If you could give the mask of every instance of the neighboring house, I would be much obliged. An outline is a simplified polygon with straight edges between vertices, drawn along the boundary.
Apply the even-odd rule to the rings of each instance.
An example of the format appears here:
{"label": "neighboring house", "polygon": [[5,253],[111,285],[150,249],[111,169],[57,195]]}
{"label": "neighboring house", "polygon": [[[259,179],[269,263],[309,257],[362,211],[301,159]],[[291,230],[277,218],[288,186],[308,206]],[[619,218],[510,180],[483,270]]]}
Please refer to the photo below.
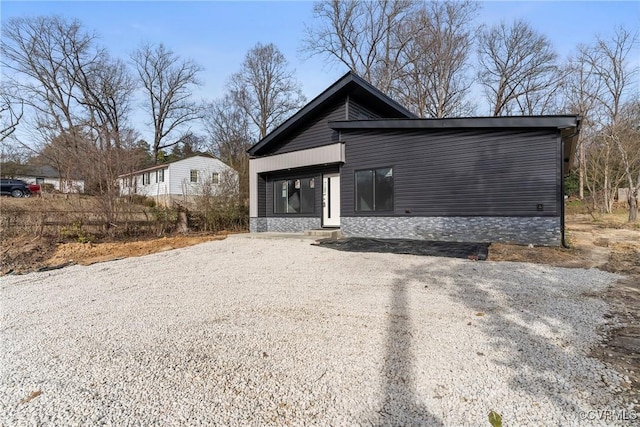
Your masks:
{"label": "neighboring house", "polygon": [[136,194],[153,198],[159,203],[167,205],[177,201],[188,201],[194,196],[202,195],[204,190],[213,194],[220,189],[224,180],[232,180],[232,186],[237,187],[238,180],[237,172],[218,159],[206,154],[199,154],[179,160],[158,165],[119,176],[118,181],[121,195],[127,195]]}
{"label": "neighboring house", "polygon": [[47,165],[42,166],[24,165],[17,165],[13,164],[2,171],[3,177],[5,174],[5,170],[11,170],[10,174],[12,178],[19,179],[29,183],[39,184],[44,191],[46,184],[52,185],[55,190],[64,193],[83,193],[85,189],[85,180],[82,178],[65,176],[52,167]]}
{"label": "neighboring house", "polygon": [[380,238],[403,238],[448,241],[494,241],[544,245],[560,245],[564,237],[563,176],[570,170],[580,123],[579,116],[495,117],[476,118],[420,119],[353,73],[347,73],[293,116],[248,150],[250,157],[250,228],[252,232],[299,232],[311,229],[339,227],[343,235]]}

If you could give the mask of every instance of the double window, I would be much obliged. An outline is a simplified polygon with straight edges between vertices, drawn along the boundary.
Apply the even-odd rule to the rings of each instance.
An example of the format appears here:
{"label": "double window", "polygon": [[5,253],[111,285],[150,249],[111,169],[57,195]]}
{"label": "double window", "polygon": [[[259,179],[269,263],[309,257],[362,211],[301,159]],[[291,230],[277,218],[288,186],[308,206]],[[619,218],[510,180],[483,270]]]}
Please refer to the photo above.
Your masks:
{"label": "double window", "polygon": [[364,170],[360,170],[355,172],[356,189],[355,194],[356,199],[355,210],[358,212],[383,211],[393,211],[394,188],[393,177],[393,169],[389,167],[383,168]]}
{"label": "double window", "polygon": [[274,182],[274,213],[282,214],[295,213],[315,213],[315,178],[300,178],[302,179],[280,180]]}

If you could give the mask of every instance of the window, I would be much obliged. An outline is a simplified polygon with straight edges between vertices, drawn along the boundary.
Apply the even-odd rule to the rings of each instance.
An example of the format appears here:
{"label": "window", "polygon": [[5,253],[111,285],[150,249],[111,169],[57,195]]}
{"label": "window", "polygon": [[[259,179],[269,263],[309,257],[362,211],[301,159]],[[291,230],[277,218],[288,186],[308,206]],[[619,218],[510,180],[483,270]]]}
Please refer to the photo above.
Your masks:
{"label": "window", "polygon": [[196,170],[190,170],[190,182],[194,183],[198,182],[198,171]]}
{"label": "window", "polygon": [[164,169],[160,169],[156,171],[156,182],[164,182],[164,174],[165,170]]}
{"label": "window", "polygon": [[212,175],[212,184],[219,184],[220,178],[219,173],[215,172],[213,172]]}
{"label": "window", "polygon": [[301,178],[303,179],[281,180],[274,182],[274,213],[315,213],[315,178]]}
{"label": "window", "polygon": [[142,183],[143,185],[147,185],[151,183],[151,176],[150,172],[149,172],[142,174]]}
{"label": "window", "polygon": [[356,189],[356,211],[360,212],[375,211],[389,211],[393,210],[393,198],[394,194],[393,173],[392,168],[380,168],[378,169],[355,171]]}

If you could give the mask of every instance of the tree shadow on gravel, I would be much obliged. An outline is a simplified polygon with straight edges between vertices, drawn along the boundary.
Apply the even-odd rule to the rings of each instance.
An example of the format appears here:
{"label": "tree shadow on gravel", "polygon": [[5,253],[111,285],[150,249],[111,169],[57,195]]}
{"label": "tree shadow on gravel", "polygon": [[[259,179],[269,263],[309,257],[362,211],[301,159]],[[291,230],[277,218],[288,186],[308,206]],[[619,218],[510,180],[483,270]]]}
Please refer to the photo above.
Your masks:
{"label": "tree shadow on gravel", "polygon": [[[427,284],[429,288],[440,287],[446,288],[453,301],[461,303],[469,309],[469,318],[463,320],[467,326],[479,329],[496,353],[477,356],[491,358],[493,363],[514,369],[518,374],[499,381],[505,381],[512,392],[521,396],[525,394],[531,404],[548,402],[560,410],[561,414],[549,414],[549,423],[559,416],[564,418],[563,423],[573,423],[579,421],[576,417],[586,404],[598,409],[622,409],[604,407],[601,397],[594,396],[577,398],[573,392],[598,383],[602,389],[616,380],[613,376],[605,378],[578,362],[587,357],[580,345],[584,338],[581,333],[586,313],[593,307],[588,301],[594,297],[588,293],[569,294],[572,290],[558,288],[558,276],[552,276],[543,269],[507,263],[492,264],[467,262],[460,265],[460,269],[444,264],[432,263],[412,269],[396,271],[404,280]],[[549,299],[523,296],[522,286],[536,287],[536,291],[541,295],[551,295],[555,301],[563,299],[562,303],[548,303]],[[394,305],[406,303],[406,291],[399,290]],[[531,420],[518,419],[517,414],[512,413],[513,418],[504,420],[511,424],[527,423]],[[393,326],[390,335],[403,336],[399,326]],[[550,331],[553,337],[538,332],[540,328]],[[477,280],[488,281],[493,283],[486,288]],[[520,275],[520,282],[508,280]],[[393,351],[393,343],[389,343],[387,352]],[[390,393],[395,391],[394,384],[389,384]],[[491,409],[501,413],[503,408],[496,407]],[[501,294],[501,301],[496,300],[495,293]],[[470,355],[475,355],[475,349],[469,349]],[[407,353],[395,357],[408,358]],[[401,337],[396,339],[398,343],[403,342]]]}
{"label": "tree shadow on gravel", "polygon": [[415,356],[412,350],[411,320],[408,308],[407,281],[402,277],[394,280],[391,298],[391,306],[387,323],[384,364],[382,373],[384,401],[381,408],[377,412],[377,419],[369,421],[374,425],[407,426],[444,426],[443,422],[418,401],[416,392],[415,373]]}

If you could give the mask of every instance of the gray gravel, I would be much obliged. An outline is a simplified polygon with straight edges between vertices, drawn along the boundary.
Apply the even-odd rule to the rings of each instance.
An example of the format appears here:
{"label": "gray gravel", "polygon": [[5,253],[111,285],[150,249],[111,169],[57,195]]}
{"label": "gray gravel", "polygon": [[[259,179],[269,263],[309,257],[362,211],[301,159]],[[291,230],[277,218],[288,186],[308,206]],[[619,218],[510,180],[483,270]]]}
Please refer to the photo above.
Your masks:
{"label": "gray gravel", "polygon": [[[191,425],[202,424],[269,425],[489,425],[487,418],[490,409],[501,414],[506,425],[631,425],[629,421],[600,418],[591,411],[623,411],[626,407],[618,395],[625,379],[599,361],[587,356],[589,348],[600,343],[595,329],[605,324],[606,304],[593,295],[618,277],[598,270],[562,269],[530,264],[484,262],[404,255],[342,252],[313,246],[306,239],[257,239],[237,235],[224,240],[143,257],[1,279],[0,425]],[[37,390],[42,394],[26,401]]]}

